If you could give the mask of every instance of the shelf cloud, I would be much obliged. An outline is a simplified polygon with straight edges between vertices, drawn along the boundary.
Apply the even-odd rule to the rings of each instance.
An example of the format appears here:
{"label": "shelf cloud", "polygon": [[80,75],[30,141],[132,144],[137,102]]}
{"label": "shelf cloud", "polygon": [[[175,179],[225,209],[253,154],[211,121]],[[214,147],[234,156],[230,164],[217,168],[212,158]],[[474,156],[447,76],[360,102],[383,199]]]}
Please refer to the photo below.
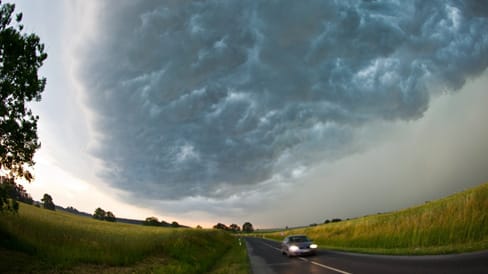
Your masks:
{"label": "shelf cloud", "polygon": [[267,192],[276,187],[292,183],[321,163],[337,161],[365,149],[366,142],[358,141],[360,130],[376,122],[414,121],[421,119],[429,107],[430,100],[439,94],[456,92],[470,79],[480,75],[488,65],[488,8],[474,1],[318,1],[163,1],[109,1],[98,4],[98,18],[80,55],[77,76],[84,89],[84,103],[93,114],[95,144],[90,152],[105,164],[99,174],[113,187],[128,191],[135,196],[157,200],[206,199],[216,200]]}

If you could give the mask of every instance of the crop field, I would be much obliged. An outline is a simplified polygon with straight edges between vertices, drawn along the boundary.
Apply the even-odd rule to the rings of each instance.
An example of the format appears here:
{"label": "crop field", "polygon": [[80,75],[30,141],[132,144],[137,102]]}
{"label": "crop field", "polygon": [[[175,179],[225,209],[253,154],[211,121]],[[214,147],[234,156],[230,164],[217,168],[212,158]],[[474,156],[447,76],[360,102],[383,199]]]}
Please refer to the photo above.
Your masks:
{"label": "crop field", "polygon": [[287,230],[259,235],[278,240],[283,239],[283,235],[296,234],[306,234],[323,248],[371,253],[396,254],[437,254],[465,252],[488,249],[488,184],[484,184],[460,193],[455,194],[445,198],[414,207],[395,212],[368,216],[350,220],[298,229]]}
{"label": "crop field", "polygon": [[[242,247],[237,245],[237,239],[229,234],[221,231],[211,230],[155,227],[107,222],[74,215],[66,212],[46,210],[22,203],[18,214],[1,212],[0,227],[0,273],[19,272],[65,272],[88,273],[92,272],[115,273],[211,273],[215,267],[226,269],[219,260],[228,254],[237,253],[242,259]],[[234,273],[248,273],[247,261],[236,259],[229,254],[230,263],[237,261],[241,264]]]}
{"label": "crop field", "polygon": [[[120,223],[112,223],[74,215],[63,211],[51,211],[21,203],[18,214],[4,212],[0,213],[0,273],[44,272],[53,273],[201,273],[250,273],[245,246],[238,238],[226,232],[215,230],[153,227]],[[394,254],[439,254],[465,252],[488,249],[488,183],[463,192],[418,206],[395,212],[372,215],[345,221],[304,228],[269,232],[254,235],[280,240],[287,234],[306,234],[323,248],[371,253]]]}

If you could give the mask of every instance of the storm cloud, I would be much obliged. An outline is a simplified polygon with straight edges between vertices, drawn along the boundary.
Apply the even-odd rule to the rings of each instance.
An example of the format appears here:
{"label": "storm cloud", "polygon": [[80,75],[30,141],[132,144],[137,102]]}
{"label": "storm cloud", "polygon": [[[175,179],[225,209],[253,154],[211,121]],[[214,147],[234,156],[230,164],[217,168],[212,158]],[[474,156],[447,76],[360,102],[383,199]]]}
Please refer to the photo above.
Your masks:
{"label": "storm cloud", "polygon": [[217,199],[269,190],[273,184],[292,182],[321,163],[341,159],[365,148],[357,131],[379,121],[406,121],[420,119],[429,107],[430,99],[440,94],[459,90],[468,79],[478,76],[488,65],[488,11],[474,2],[445,1],[223,1],[105,1],[98,5],[97,29],[88,34],[79,55],[78,78],[84,89],[85,104],[93,114],[96,145],[91,152],[105,164],[101,174],[114,188],[126,190],[138,197],[166,200],[175,200],[194,197]]}

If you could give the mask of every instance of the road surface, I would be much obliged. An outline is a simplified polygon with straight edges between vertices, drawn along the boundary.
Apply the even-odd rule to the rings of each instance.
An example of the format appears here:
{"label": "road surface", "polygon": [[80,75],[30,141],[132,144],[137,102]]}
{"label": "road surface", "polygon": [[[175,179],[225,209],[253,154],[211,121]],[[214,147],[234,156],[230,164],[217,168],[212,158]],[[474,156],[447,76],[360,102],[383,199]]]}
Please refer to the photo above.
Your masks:
{"label": "road surface", "polygon": [[484,274],[488,273],[488,251],[470,253],[454,255],[418,256],[395,256],[369,255],[321,250],[314,256],[289,258],[279,252],[280,244],[274,241],[257,238],[245,238],[253,274],[270,274],[274,273],[279,274],[312,273],[340,273],[344,274],[351,273],[372,273],[376,274],[387,273],[427,273],[431,274],[440,273],[446,274],[453,273],[475,273]]}

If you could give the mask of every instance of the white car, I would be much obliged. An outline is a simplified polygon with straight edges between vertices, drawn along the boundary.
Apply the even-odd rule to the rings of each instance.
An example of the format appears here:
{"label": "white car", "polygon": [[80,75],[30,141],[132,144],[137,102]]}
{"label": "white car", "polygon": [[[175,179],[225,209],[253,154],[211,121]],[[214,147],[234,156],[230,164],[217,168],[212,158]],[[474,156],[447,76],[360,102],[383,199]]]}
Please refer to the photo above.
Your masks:
{"label": "white car", "polygon": [[281,250],[282,254],[285,254],[290,257],[292,256],[309,255],[315,255],[318,246],[311,241],[307,236],[303,235],[290,235],[283,240],[281,244]]}

